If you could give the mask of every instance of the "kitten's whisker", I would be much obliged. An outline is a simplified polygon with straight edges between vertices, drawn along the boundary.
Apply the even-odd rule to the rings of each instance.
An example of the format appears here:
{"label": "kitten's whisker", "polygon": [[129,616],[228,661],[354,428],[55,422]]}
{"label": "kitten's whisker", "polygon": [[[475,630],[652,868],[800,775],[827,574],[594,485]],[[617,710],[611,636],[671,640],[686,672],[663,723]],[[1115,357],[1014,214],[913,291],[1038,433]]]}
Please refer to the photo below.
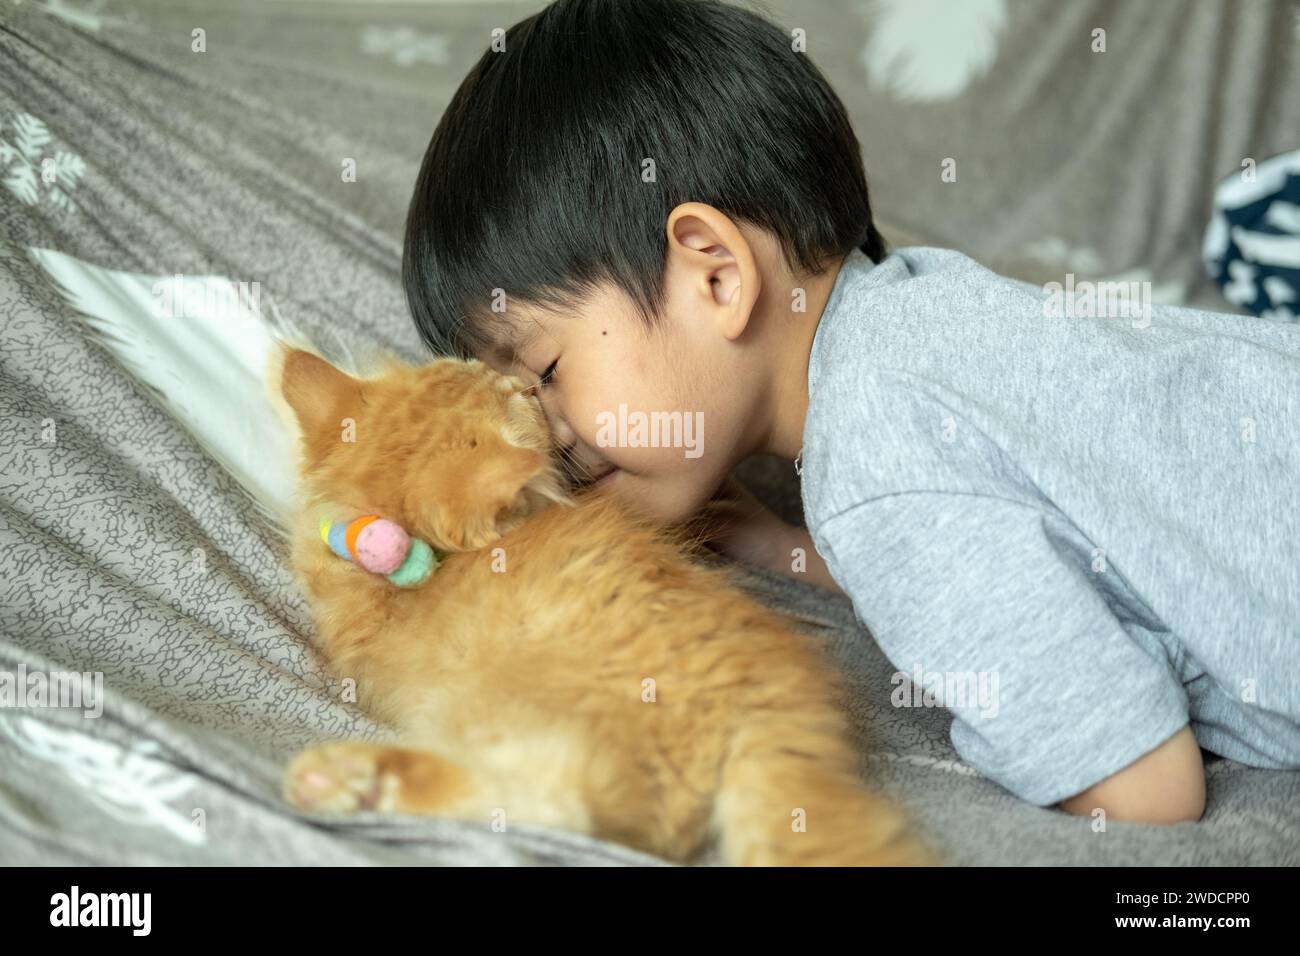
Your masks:
{"label": "kitten's whisker", "polygon": [[562,469],[574,486],[589,484],[594,476],[590,467],[581,462],[571,447],[563,446],[557,446],[556,450],[561,462]]}
{"label": "kitten's whisker", "polygon": [[[576,486],[589,484],[593,477],[590,467],[582,463],[570,447],[556,444],[553,433],[551,437],[553,453],[558,456],[561,472],[571,486]],[[514,394],[522,395],[535,392],[543,383],[539,382],[516,390]]]}

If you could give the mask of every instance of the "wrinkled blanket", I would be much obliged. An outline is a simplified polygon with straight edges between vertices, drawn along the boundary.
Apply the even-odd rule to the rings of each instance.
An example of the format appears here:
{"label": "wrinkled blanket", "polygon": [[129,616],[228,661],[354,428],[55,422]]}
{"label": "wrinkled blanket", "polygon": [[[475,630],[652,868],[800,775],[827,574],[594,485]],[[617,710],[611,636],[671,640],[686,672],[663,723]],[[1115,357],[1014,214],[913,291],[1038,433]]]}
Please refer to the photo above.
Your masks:
{"label": "wrinkled blanket", "polygon": [[[277,541],[230,478],[82,330],[31,250],[53,250],[84,264],[83,284],[109,269],[151,276],[216,275],[259,284],[268,303],[321,341],[424,359],[400,292],[401,229],[415,172],[434,123],[490,33],[537,7],[525,4],[128,0],[0,1],[0,672],[102,674],[103,707],[0,707],[0,864],[260,864],[280,863],[649,864],[660,862],[612,844],[552,830],[366,814],[343,820],[299,816],[279,798],[280,769],[297,749],[315,740],[391,734],[345,700],[308,647],[312,624]],[[798,29],[855,116],[879,213],[890,236],[955,247],[1022,277],[1140,275],[1167,299],[1229,311],[1198,260],[1214,182],[1250,156],[1270,156],[1300,144],[1300,25],[1288,3],[1180,0],[1152,3],[972,0],[957,53],[926,3],[772,3],[777,20]],[[1300,776],[1210,761],[1208,809],[1203,822],[1167,828],[1090,822],[1022,803],[959,761],[949,743],[947,711],[891,707],[892,670],[842,599],[793,581],[748,572],[745,586],[813,632],[850,678],[847,704],[863,745],[863,773],[905,803],[926,836],[954,862],[969,864],[1211,864],[1300,863]],[[798,519],[798,489],[789,467],[755,459],[742,474],[779,511]],[[1107,52],[1091,51],[1093,28],[1106,28]],[[941,181],[944,158],[956,159],[957,182]]]}

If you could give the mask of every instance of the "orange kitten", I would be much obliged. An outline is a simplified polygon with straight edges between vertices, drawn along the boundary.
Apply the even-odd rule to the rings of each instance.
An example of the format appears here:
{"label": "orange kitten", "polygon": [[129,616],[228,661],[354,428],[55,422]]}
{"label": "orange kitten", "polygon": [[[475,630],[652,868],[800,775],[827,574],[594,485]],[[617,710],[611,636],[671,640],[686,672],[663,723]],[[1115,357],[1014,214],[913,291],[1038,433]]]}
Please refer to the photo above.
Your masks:
{"label": "orange kitten", "polygon": [[[287,800],[305,810],[342,813],[363,809],[553,826],[607,839],[676,861],[689,860],[713,837],[730,864],[910,864],[930,861],[895,805],[864,787],[835,697],[835,679],[809,638],[729,585],[726,572],[692,562],[679,535],[653,527],[598,491],[568,498],[550,457],[550,435],[540,407],[519,379],[501,376],[481,363],[442,359],[416,369],[388,359],[381,375],[353,379],[309,352],[284,347],[278,354],[269,385],[300,438],[301,508],[292,531],[294,572],[307,593],[318,627],[318,647],[335,675],[354,678],[369,712],[400,729],[403,746],[344,741],[311,748],[292,761],[283,786]],[[335,556],[318,537],[318,515],[327,504],[351,516],[380,514],[450,555],[422,587],[406,591]],[[354,422],[354,440],[342,440],[346,419]]]}

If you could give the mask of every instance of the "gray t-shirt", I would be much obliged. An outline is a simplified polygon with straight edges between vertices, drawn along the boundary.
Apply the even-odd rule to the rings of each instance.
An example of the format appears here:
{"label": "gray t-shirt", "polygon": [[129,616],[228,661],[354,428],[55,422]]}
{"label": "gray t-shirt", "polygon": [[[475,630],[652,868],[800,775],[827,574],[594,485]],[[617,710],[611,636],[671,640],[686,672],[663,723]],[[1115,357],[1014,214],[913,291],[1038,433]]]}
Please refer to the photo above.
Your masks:
{"label": "gray t-shirt", "polygon": [[856,249],[841,268],[816,334],[809,362],[809,403],[801,462],[805,516],[817,550],[896,669],[895,705],[946,705],[953,713],[951,741],[965,762],[1028,802],[1046,806],[1086,789],[1151,751],[1189,722],[1201,748],[1258,767],[1300,769],[1300,326],[1159,304],[1136,316],[1104,291],[1075,286],[1074,308],[1048,290],[999,276],[956,251],[916,246],[898,250],[877,265]]}

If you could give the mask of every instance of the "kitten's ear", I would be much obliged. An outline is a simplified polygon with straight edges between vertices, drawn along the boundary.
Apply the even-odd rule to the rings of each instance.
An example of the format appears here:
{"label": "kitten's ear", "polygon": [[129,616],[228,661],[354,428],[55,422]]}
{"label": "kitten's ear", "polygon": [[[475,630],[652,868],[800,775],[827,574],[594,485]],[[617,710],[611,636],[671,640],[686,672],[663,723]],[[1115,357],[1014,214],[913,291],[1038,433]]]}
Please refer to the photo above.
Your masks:
{"label": "kitten's ear", "polygon": [[353,407],[361,403],[361,383],[313,353],[281,343],[273,355],[269,371],[268,387],[282,414],[292,416],[288,424],[296,425],[304,437],[317,436],[327,427],[337,431],[337,423],[333,420],[341,405]]}

